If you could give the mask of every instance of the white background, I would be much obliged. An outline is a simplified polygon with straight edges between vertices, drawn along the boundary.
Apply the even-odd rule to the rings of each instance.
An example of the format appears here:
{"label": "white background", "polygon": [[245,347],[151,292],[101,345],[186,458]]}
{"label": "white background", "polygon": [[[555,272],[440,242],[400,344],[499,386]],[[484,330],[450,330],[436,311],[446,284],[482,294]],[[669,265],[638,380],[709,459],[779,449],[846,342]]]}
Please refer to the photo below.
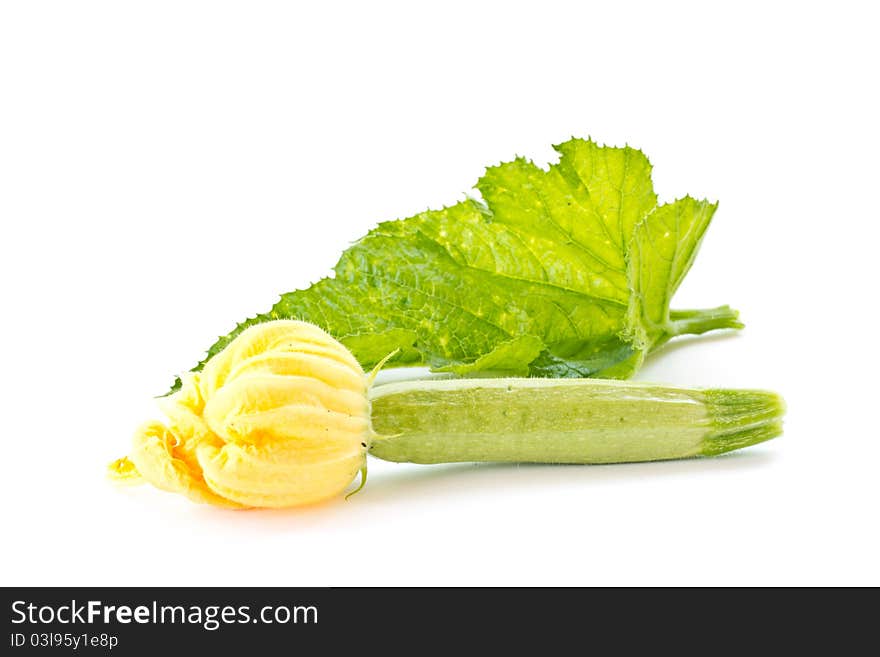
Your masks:
{"label": "white background", "polygon": [[[877,385],[878,47],[870,3],[695,3],[555,3],[382,3],[4,2],[0,11],[0,231],[3,539],[0,580],[4,585],[723,584],[879,584]],[[713,460],[602,467],[393,465],[372,460],[369,485],[354,498],[303,510],[232,512],[200,507],[154,489],[116,489],[103,478],[106,462],[126,452],[133,427],[155,412],[152,398],[238,320],[270,306],[281,292],[307,285],[327,273],[343,248],[377,223],[462,199],[487,165],[523,154],[546,164],[552,145],[573,135],[644,149],[655,165],[654,184],[663,201],[688,193],[722,202],[696,264],[674,302],[677,307],[733,305],[748,325],[740,334],[673,346],[650,361],[638,378],[682,384],[763,387],[780,390],[790,404],[784,438]]]}

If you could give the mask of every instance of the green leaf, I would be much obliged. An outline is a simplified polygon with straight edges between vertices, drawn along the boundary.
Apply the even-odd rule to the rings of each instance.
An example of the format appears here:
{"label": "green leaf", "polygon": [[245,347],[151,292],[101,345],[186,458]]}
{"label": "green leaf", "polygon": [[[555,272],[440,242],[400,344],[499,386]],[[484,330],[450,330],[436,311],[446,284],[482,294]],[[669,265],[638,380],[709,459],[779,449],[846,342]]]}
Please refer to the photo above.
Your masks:
{"label": "green leaf", "polygon": [[388,365],[428,364],[435,370],[464,374],[485,371],[555,377],[609,376],[626,378],[636,370],[649,350],[677,334],[737,326],[734,311],[683,311],[687,316],[672,318],[669,308],[670,299],[687,272],[716,205],[688,198],[657,207],[648,159],[637,149],[604,147],[588,140],[574,139],[556,147],[561,159],[545,170],[522,158],[489,168],[476,185],[484,201],[469,199],[439,210],[430,210],[406,219],[381,224],[343,253],[331,276],[305,289],[284,294],[271,311],[248,320],[209,349],[208,357],[219,351],[246,326],[276,318],[304,319],[319,325],[341,340],[368,370],[394,349],[401,350]]}
{"label": "green leaf", "polygon": [[628,325],[625,333],[642,357],[674,336],[689,333],[700,333],[719,328],[742,328],[737,312],[725,306],[713,309],[692,311],[670,311],[670,302],[675,292],[690,269],[703,236],[718,206],[705,200],[699,201],[688,196],[671,203],[659,206],[635,227],[629,250],[628,270],[631,292]]}
{"label": "green leaf", "polygon": [[706,201],[697,201],[689,196],[672,203],[660,206],[652,212],[636,227],[630,248],[629,275],[633,291],[632,299],[639,302],[641,318],[653,332],[664,330],[669,323],[669,305],[673,295],[693,263],[697,248],[717,206]]}

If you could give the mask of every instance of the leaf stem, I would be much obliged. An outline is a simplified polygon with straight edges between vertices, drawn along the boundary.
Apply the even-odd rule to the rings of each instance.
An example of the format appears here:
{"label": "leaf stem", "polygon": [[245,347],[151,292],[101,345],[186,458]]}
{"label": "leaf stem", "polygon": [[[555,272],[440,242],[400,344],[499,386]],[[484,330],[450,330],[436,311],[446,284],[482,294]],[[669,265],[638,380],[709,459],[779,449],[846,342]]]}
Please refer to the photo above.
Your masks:
{"label": "leaf stem", "polygon": [[661,327],[658,335],[650,346],[650,351],[655,351],[675,337],[686,335],[699,335],[713,330],[730,329],[741,329],[745,326],[739,319],[739,311],[725,305],[714,308],[704,309],[670,310],[668,322]]}
{"label": "leaf stem", "polygon": [[745,326],[739,319],[739,312],[726,305],[707,309],[670,310],[670,325],[667,331],[670,337],[692,334],[696,335],[719,329],[741,329]]}

